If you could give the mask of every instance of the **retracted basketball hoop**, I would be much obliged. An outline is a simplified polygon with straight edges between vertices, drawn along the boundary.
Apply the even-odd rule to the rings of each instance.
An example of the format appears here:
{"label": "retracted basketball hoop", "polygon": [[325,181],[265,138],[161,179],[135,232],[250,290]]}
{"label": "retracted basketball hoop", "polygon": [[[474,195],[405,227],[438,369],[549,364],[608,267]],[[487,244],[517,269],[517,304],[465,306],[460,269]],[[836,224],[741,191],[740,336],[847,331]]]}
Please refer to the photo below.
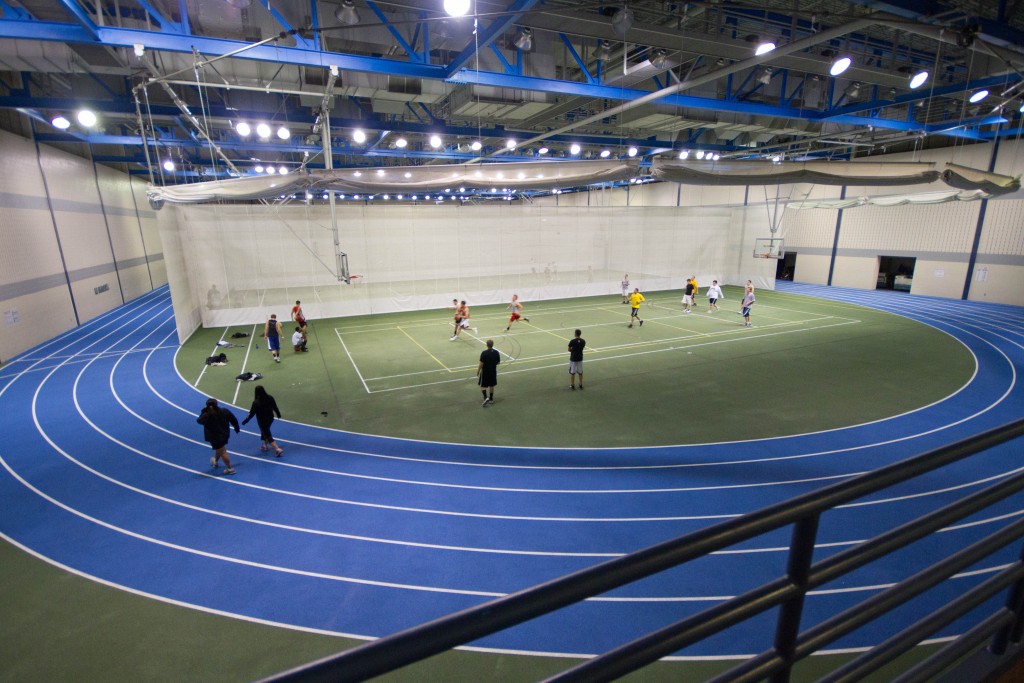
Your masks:
{"label": "retracted basketball hoop", "polygon": [[782,238],[766,237],[768,238],[755,238],[753,254],[754,258],[782,260],[785,256],[784,242]]}

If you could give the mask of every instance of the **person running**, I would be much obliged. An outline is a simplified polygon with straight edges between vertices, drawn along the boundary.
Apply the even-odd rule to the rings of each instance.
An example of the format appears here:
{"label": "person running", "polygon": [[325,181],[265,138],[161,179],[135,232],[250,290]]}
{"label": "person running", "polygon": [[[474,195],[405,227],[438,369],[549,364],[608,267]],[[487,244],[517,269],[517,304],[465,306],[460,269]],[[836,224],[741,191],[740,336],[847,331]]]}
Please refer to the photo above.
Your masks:
{"label": "person running", "polygon": [[584,389],[583,380],[583,352],[586,344],[585,340],[581,338],[581,329],[576,329],[574,333],[575,337],[568,342],[568,349],[570,356],[569,363],[570,389],[575,391],[575,385],[577,374],[579,378],[579,387],[581,391]]}
{"label": "person running", "polygon": [[693,305],[695,293],[694,285],[694,281],[692,277],[686,281],[684,293],[682,300],[684,308],[683,313],[691,313],[691,306]]}
{"label": "person running", "polygon": [[302,310],[300,301],[296,299],[295,305],[292,310],[291,317],[292,321],[296,322],[303,332],[305,332],[307,321]]}
{"label": "person running", "polygon": [[500,355],[498,351],[493,348],[493,340],[489,339],[486,342],[486,349],[481,353],[477,371],[478,381],[483,397],[482,407],[493,403],[494,388],[497,382],[497,367],[500,363]]}
{"label": "person running", "polygon": [[709,303],[709,307],[708,311],[709,313],[720,310],[717,304],[717,300],[725,298],[719,285],[717,280],[713,280],[712,284],[707,291],[707,295]]}
{"label": "person running", "polygon": [[453,333],[453,338],[457,332],[461,323],[460,308],[458,299],[453,299],[450,309],[454,310],[454,325],[455,333]]}
{"label": "person running", "polygon": [[518,299],[518,295],[514,294],[507,310],[511,310],[511,314],[508,325],[505,331],[509,331],[512,324],[522,318],[525,322],[529,322],[529,318],[522,315],[523,306]]}
{"label": "person running", "polygon": [[744,297],[741,303],[741,313],[744,318],[744,326],[751,327],[750,316],[750,311],[752,306],[756,301],[752,284],[748,284]]}
{"label": "person running", "polygon": [[[456,324],[454,333],[449,341],[455,341],[462,329],[470,329],[470,320],[471,316],[469,308],[465,300],[462,300],[457,309],[455,315]],[[472,329],[474,333],[479,331],[474,326]]]}
{"label": "person running", "polygon": [[633,328],[633,318],[637,319],[639,322],[639,326],[642,327],[644,321],[639,316],[639,310],[641,303],[646,300],[643,295],[639,293],[639,289],[634,287],[634,290],[630,297],[631,310],[629,328]]}
{"label": "person running", "polygon": [[265,324],[264,334],[264,338],[275,362],[280,363],[280,341],[282,334],[281,324],[277,319],[276,314],[272,314]]}
{"label": "person running", "polygon": [[621,280],[622,300],[623,304],[629,303],[628,296],[629,298],[629,289],[630,283],[628,273],[624,275],[622,282]]}
{"label": "person running", "polygon": [[282,457],[283,449],[278,446],[270,430],[274,417],[280,418],[281,414],[274,398],[268,394],[262,385],[256,385],[254,392],[254,397],[249,414],[240,424],[245,425],[255,416],[260,430],[261,444],[261,451],[267,451],[269,446],[274,449],[276,457]]}
{"label": "person running", "polygon": [[228,410],[219,406],[218,401],[213,398],[208,398],[205,407],[198,417],[196,421],[204,427],[204,439],[210,444],[215,454],[211,457],[211,465],[216,469],[220,460],[224,462],[225,468],[223,474],[232,475],[236,473],[231,464],[227,449],[227,445],[230,438],[230,427],[234,428],[236,434],[240,432],[240,427],[236,417]]}

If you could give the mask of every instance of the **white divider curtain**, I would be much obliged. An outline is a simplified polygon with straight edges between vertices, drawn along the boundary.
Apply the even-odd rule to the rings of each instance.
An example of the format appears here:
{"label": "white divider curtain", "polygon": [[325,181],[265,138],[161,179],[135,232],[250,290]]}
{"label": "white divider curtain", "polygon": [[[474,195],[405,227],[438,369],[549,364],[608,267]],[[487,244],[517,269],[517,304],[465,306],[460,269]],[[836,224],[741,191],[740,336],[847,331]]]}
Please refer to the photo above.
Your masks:
{"label": "white divider curtain", "polygon": [[[681,288],[687,276],[696,275],[703,284],[715,278],[726,284],[738,284],[753,276],[773,277],[775,273],[759,272],[769,266],[751,258],[749,236],[730,208],[626,207],[565,207],[496,202],[484,205],[340,203],[337,209],[341,247],[348,255],[352,285],[337,281],[329,208],[322,200],[280,207],[256,205],[201,205],[177,207],[188,274],[206,326],[260,323],[272,312],[287,322],[293,301],[300,299],[308,316],[325,317],[424,309],[443,309],[456,297],[473,305],[506,303],[515,292],[524,302],[605,294],[616,304],[623,275],[628,272],[631,284],[647,292]],[[614,321],[617,308],[612,307],[608,321]]]}

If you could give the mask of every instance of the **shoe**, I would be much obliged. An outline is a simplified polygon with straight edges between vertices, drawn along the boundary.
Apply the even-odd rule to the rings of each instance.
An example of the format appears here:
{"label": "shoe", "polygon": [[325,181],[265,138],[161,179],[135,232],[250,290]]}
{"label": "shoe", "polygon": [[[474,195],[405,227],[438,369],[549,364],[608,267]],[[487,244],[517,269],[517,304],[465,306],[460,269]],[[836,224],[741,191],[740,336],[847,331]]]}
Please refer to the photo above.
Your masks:
{"label": "shoe", "polygon": [[642,320],[640,320],[639,325],[641,328],[644,323],[644,321]]}
{"label": "shoe", "polygon": [[282,457],[283,451],[283,449],[278,449],[275,454],[275,457],[279,457],[278,458]]}
{"label": "shoe", "polygon": [[481,405],[483,406],[481,407],[485,407],[488,405],[489,401],[487,398],[484,398]]}
{"label": "shoe", "polygon": [[216,468],[218,467],[218,463],[217,462],[216,457],[211,457],[210,461],[212,467]]}
{"label": "shoe", "polygon": [[472,329],[474,333],[478,333],[478,329],[477,327],[473,327]]}
{"label": "shoe", "polygon": [[260,447],[261,452],[262,451],[267,451],[268,449],[268,445],[267,447],[266,443],[262,443]]}
{"label": "shoe", "polygon": [[275,355],[274,360],[276,363],[280,363],[280,358],[276,356]]}
{"label": "shoe", "polygon": [[449,341],[455,341],[457,338],[457,336],[453,335],[453,336],[449,338]]}
{"label": "shoe", "polygon": [[224,470],[223,474],[226,475],[233,475],[236,473],[235,469],[231,468],[227,468],[229,469]]}
{"label": "shoe", "polygon": [[573,390],[575,390],[575,385],[570,385],[570,389]]}
{"label": "shoe", "polygon": [[529,319],[524,317],[523,320],[526,322],[530,322]]}
{"label": "shoe", "polygon": [[584,388],[585,387],[581,384],[580,383],[579,388],[582,391]]}
{"label": "shoe", "polygon": [[510,329],[510,327],[506,327],[506,330],[504,331],[508,332]]}
{"label": "shoe", "polygon": [[626,327],[631,328],[634,326],[631,324],[630,324]]}

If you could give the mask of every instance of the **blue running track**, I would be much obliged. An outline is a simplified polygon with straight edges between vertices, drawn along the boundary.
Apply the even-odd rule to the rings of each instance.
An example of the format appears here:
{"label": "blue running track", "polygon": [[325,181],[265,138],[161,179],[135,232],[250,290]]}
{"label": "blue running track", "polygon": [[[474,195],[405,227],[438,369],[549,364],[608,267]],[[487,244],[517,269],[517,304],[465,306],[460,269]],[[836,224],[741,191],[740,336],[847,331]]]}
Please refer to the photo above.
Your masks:
{"label": "blue running track", "polygon": [[[1024,362],[1024,308],[886,293],[779,283],[780,291],[887,310],[934,326],[961,341],[978,361],[970,382],[940,402],[870,424],[769,440],[637,449],[527,449],[428,443],[347,433],[288,422],[274,424],[287,456],[280,460],[257,455],[258,431],[246,430],[230,443],[237,476],[221,477],[209,466],[210,451],[195,420],[205,398],[175,372],[177,342],[169,291],[163,287],[22,355],[0,370],[0,418],[5,439],[0,447],[0,535],[50,563],[123,589],[209,611],[290,627],[361,638],[376,638],[753,510],[1010,421],[1024,414],[1024,395],[1017,378]],[[474,647],[491,651],[584,655],[599,652],[736,595],[783,572],[788,534],[779,532],[474,643]],[[1021,443],[1007,445],[824,516],[816,558],[820,558],[1024,468]],[[805,610],[808,625],[834,613],[1017,518],[1024,510],[1024,500],[1017,497],[813,593]],[[1019,548],[1011,548],[941,586],[894,617],[846,637],[833,648],[861,648],[877,642],[922,608],[944,603],[1017,557]],[[690,658],[750,655],[771,646],[770,614],[678,654]],[[961,622],[938,635],[949,636],[964,629]]]}

